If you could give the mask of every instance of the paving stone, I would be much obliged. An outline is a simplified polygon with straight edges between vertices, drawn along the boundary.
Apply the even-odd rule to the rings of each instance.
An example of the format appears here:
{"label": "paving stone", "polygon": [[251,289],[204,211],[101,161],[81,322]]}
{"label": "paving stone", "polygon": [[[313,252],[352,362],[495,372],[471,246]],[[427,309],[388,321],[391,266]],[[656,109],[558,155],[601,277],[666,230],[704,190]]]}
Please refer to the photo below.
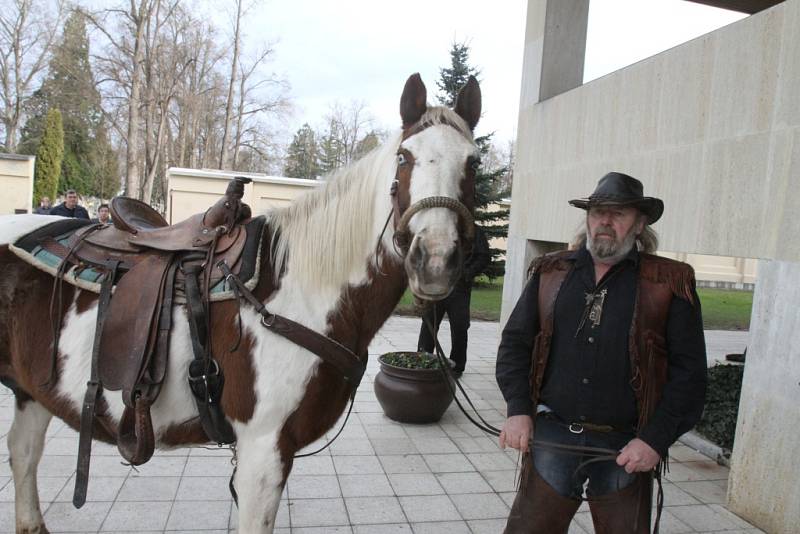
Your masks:
{"label": "paving stone", "polygon": [[465,455],[459,453],[457,454],[433,454],[425,455],[424,459],[433,473],[455,472],[464,472],[475,471],[475,467],[468,461]]}
{"label": "paving stone", "polygon": [[406,519],[397,497],[359,497],[345,498],[345,502],[350,520],[352,525],[358,525],[390,523],[404,523]]}
{"label": "paving stone", "polygon": [[336,475],[304,475],[296,476],[292,474],[289,479],[288,484],[288,494],[290,499],[327,498],[337,498],[341,497],[341,491]]}
{"label": "paving stone", "polygon": [[344,502],[341,498],[327,498],[323,499],[295,499],[291,501],[289,507],[290,519],[292,527],[347,526],[349,523]]}
{"label": "paving stone", "polygon": [[350,474],[380,474],[384,472],[376,456],[341,456],[339,457],[333,457],[333,461],[337,475]]}
{"label": "paving stone", "polygon": [[[311,527],[291,528],[291,534],[353,534],[353,529],[349,526],[328,526],[324,527]],[[286,534],[289,534],[289,529],[287,529]]]}
{"label": "paving stone", "polygon": [[175,501],[230,501],[232,498],[229,487],[229,477],[181,477]]}
{"label": "paving stone", "polygon": [[395,524],[381,524],[361,525],[357,525],[353,527],[354,534],[412,534],[411,528],[408,524],[402,523]]}
{"label": "paving stone", "polygon": [[429,454],[442,454],[457,453],[460,451],[449,437],[442,438],[412,438],[412,441],[420,453],[424,455]]}
{"label": "paving stone", "polygon": [[503,452],[499,452],[495,453],[471,453],[466,455],[469,461],[479,470],[485,470],[489,471],[494,470],[505,470],[514,468],[515,464]]}
{"label": "paving stone", "polygon": [[[385,496],[394,496],[395,492],[385,474],[367,474],[365,475],[340,475],[339,479],[342,495],[346,497]],[[420,476],[418,475],[403,475],[406,476]]]}
{"label": "paving stone", "polygon": [[230,507],[229,502],[219,501],[175,502],[170,513],[166,529],[169,530],[190,530],[213,529],[225,529],[229,523]]}
{"label": "paving stone", "polygon": [[[172,504],[168,502],[115,502],[102,525],[103,530],[111,531],[134,530],[163,530],[166,526]],[[64,506],[72,506],[65,503]]]}
{"label": "paving stone", "polygon": [[473,534],[495,534],[503,532],[506,524],[506,519],[492,519],[488,520],[471,520],[467,522]]}
{"label": "paving stone", "polygon": [[420,474],[393,474],[389,475],[389,480],[396,495],[400,496],[417,495],[430,495],[445,494],[444,490],[438,482],[436,477],[430,473],[422,473]]}
{"label": "paving stone", "polygon": [[476,472],[468,472],[466,473],[444,473],[435,475],[447,494],[472,493],[487,493],[493,490],[480,474]]}
{"label": "paving stone", "polygon": [[419,452],[413,441],[409,438],[371,438],[370,441],[373,449],[376,454],[383,455],[396,455],[415,454]]}
{"label": "paving stone", "polygon": [[450,495],[451,499],[464,519],[485,519],[508,518],[509,507],[495,493],[484,493],[482,494],[460,494]]}
{"label": "paving stone", "polygon": [[462,518],[451,500],[445,495],[436,495],[434,496],[414,496],[400,497],[400,502],[405,513],[411,523],[417,523],[439,521],[446,521],[461,520]]}
{"label": "paving stone", "polygon": [[[69,480],[69,477],[61,476],[40,476],[37,477],[37,484],[39,491],[40,501],[44,503],[53,501],[63,489]],[[8,476],[9,481],[0,492],[0,502],[14,502],[15,498],[14,484]]]}
{"label": "paving stone", "polygon": [[379,455],[378,458],[384,470],[387,474],[400,473],[417,473],[430,472],[429,468],[422,456],[418,454],[405,454],[403,455]]}
{"label": "paving stone", "polygon": [[434,522],[414,523],[410,524],[414,534],[472,534],[466,522],[462,521],[443,521],[441,522]]}
{"label": "paving stone", "polygon": [[109,512],[112,503],[108,502],[88,502],[80,509],[75,509],[71,503],[55,503],[50,506],[44,516],[45,523],[51,532],[97,532],[100,528]]}
{"label": "paving stone", "polygon": [[177,493],[178,487],[180,483],[180,477],[128,477],[125,481],[117,497],[117,501],[173,501]]}
{"label": "paving stone", "polygon": [[709,481],[701,480],[702,481],[680,482],[676,482],[674,485],[692,496],[700,502],[707,504],[722,504],[726,502],[726,492],[713,481]]}
{"label": "paving stone", "polygon": [[707,505],[689,505],[685,506],[678,506],[670,508],[669,512],[675,516],[684,523],[699,531],[729,530],[738,528],[737,524],[727,518],[717,513],[714,509]]}
{"label": "paving stone", "polygon": [[331,455],[374,455],[377,451],[373,447],[369,440],[365,438],[341,438],[341,437],[334,441],[330,449]]}

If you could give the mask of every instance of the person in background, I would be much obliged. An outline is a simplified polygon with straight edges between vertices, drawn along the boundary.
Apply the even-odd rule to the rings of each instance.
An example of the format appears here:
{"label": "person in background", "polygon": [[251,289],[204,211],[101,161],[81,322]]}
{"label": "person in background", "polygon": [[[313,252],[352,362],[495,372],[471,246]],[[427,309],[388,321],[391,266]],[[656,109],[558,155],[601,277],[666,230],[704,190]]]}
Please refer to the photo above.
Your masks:
{"label": "person in background", "polygon": [[90,218],[86,209],[78,204],[78,196],[75,190],[71,189],[66,191],[65,196],[65,201],[51,209],[50,215],[57,215],[65,217],[79,218],[89,220]]}
{"label": "person in background", "polygon": [[52,208],[50,198],[46,196],[42,196],[39,202],[39,205],[34,211],[35,214],[47,215],[50,214]]}
{"label": "person in background", "polygon": [[97,212],[97,217],[91,220],[95,223],[109,224],[111,223],[110,210],[108,203],[103,203],[99,205]]}
{"label": "person in background", "polygon": [[[687,264],[655,256],[657,238],[650,226],[662,216],[664,205],[660,199],[643,196],[643,184],[627,174],[612,172],[603,177],[591,197],[569,201],[573,206],[586,210],[585,229],[577,238],[577,249],[545,255],[534,261],[531,276],[502,333],[496,364],[496,378],[507,404],[507,418],[499,438],[500,447],[511,446],[524,454],[521,486],[509,516],[505,533],[566,534],[583,498],[588,500],[596,534],[643,534],[649,532],[653,478],[661,474],[671,445],[698,422],[703,410],[707,378],[703,326],[693,269]],[[599,450],[610,457],[600,459],[592,455]]]}
{"label": "person in background", "polygon": [[424,313],[418,341],[418,351],[433,353],[435,342],[429,327],[430,323],[438,328],[445,314],[449,317],[451,335],[451,349],[450,358],[454,363],[453,372],[456,377],[460,377],[465,369],[467,357],[468,331],[470,324],[470,302],[473,279],[483,271],[492,259],[487,238],[482,229],[476,225],[474,238],[471,252],[464,262],[461,280],[457,283],[450,295],[444,299],[428,306]]}

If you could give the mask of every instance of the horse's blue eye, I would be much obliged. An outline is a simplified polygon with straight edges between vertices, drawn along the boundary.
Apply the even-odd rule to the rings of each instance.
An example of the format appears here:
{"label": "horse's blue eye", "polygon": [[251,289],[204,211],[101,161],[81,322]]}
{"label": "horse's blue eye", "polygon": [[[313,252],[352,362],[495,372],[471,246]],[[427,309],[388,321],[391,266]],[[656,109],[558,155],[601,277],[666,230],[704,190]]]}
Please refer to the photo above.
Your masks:
{"label": "horse's blue eye", "polygon": [[397,155],[398,166],[399,165],[405,165],[407,162],[405,157],[404,154],[401,153]]}

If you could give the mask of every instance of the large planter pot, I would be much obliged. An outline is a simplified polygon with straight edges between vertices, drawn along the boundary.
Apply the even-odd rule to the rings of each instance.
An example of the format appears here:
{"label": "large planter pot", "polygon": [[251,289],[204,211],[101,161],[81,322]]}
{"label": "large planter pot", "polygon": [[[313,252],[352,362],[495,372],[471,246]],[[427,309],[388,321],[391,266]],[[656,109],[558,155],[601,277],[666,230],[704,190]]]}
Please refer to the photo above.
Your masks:
{"label": "large planter pot", "polygon": [[[405,353],[389,353],[379,357],[381,368],[374,380],[374,392],[387,417],[398,422],[420,424],[438,422],[453,400],[454,382],[448,371],[449,388],[440,368],[409,368],[396,366],[386,362],[386,358],[391,355]],[[434,358],[431,354],[426,356]]]}

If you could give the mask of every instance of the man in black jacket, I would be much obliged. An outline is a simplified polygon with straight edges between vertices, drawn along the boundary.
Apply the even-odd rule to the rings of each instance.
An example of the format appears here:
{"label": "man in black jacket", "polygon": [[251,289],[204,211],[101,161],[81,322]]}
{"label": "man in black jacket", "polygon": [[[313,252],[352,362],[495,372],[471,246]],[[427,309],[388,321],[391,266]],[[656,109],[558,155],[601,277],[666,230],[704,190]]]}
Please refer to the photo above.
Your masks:
{"label": "man in black jacket", "polygon": [[[663,201],[642,195],[642,183],[626,174],[608,173],[588,199],[572,200],[571,205],[587,210],[586,229],[576,249],[537,258],[531,276],[504,329],[498,351],[496,377],[507,404],[507,417],[500,436],[501,448],[507,445],[525,452],[523,486],[512,507],[506,533],[566,533],[585,491],[597,534],[649,533],[653,475],[659,475],[670,445],[698,421],[703,409],[706,381],[706,358],[701,313],[692,270],[688,265],[652,255],[658,242],[650,227],[663,213]],[[596,449],[606,450],[606,459],[594,461]],[[528,454],[532,435],[534,439],[532,454]]]}
{"label": "man in black jacket", "polygon": [[90,218],[86,209],[78,204],[78,197],[75,190],[70,189],[65,192],[65,201],[51,209],[49,215],[57,215],[65,217],[79,218],[89,220]]}
{"label": "man in black jacket", "polygon": [[458,377],[462,375],[465,369],[467,356],[468,334],[470,323],[470,304],[473,279],[483,271],[492,259],[487,238],[482,229],[476,225],[474,238],[471,252],[464,262],[462,277],[448,297],[433,304],[429,304],[424,313],[418,341],[418,350],[433,353],[435,341],[430,331],[429,325],[434,325],[438,328],[445,314],[449,317],[451,336],[451,349],[450,358],[454,363],[453,373]]}

